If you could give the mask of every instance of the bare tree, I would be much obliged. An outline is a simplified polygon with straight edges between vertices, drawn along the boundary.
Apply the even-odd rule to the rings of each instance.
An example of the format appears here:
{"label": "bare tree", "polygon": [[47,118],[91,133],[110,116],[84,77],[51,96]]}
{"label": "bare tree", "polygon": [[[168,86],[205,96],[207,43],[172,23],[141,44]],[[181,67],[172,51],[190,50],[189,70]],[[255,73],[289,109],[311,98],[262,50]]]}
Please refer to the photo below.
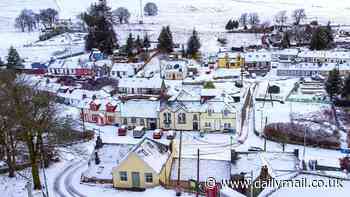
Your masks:
{"label": "bare tree", "polygon": [[129,9],[127,9],[123,7],[120,7],[118,8],[112,12],[113,17],[117,18],[118,22],[121,24],[126,23],[128,23],[129,17],[130,19],[130,14],[128,10]]}
{"label": "bare tree", "polygon": [[156,16],[158,13],[158,8],[156,4],[152,2],[149,2],[145,5],[144,10],[145,14],[149,16]]}
{"label": "bare tree", "polygon": [[306,19],[306,15],[305,10],[301,8],[302,9],[297,9],[293,11],[292,16],[293,20],[294,18],[294,23],[295,25],[299,25],[301,21],[305,20]]}
{"label": "bare tree", "polygon": [[282,28],[286,23],[288,19],[287,15],[287,11],[283,10],[284,11],[281,11],[276,14],[274,20],[275,18],[275,22],[279,27],[280,25],[280,29],[282,29]]}
{"label": "bare tree", "polygon": [[249,13],[249,19],[248,21],[252,28],[254,28],[258,26],[260,22],[259,16],[257,12],[256,14],[255,12],[253,13]]}
{"label": "bare tree", "polygon": [[17,141],[18,128],[15,122],[15,117],[11,116],[14,115],[10,113],[12,106],[11,100],[9,99],[9,95],[11,95],[11,90],[13,90],[12,86],[14,79],[15,74],[11,71],[3,71],[0,80],[0,138],[0,146],[2,150],[4,150],[5,161],[8,167],[9,173],[9,177],[15,177],[16,163],[17,144],[18,140]]}
{"label": "bare tree", "polygon": [[239,22],[242,27],[244,27],[244,29],[247,29],[248,21],[248,14],[246,13],[242,13],[239,19]]}
{"label": "bare tree", "polygon": [[20,14],[15,20],[15,27],[21,29],[22,33],[23,32],[27,29],[28,32],[30,32],[34,30],[34,29],[37,25],[36,15],[32,10],[24,9],[23,9]]}
{"label": "bare tree", "polygon": [[39,17],[42,23],[45,27],[53,27],[53,24],[57,21],[58,17],[58,13],[55,9],[49,8],[48,9],[40,10],[40,12]]}

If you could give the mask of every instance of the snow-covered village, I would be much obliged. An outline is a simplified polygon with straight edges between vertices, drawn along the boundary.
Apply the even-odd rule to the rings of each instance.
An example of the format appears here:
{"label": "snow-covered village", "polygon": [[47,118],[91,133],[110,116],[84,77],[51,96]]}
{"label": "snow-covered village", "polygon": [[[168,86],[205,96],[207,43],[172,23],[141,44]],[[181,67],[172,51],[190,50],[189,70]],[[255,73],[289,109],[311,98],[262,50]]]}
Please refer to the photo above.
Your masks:
{"label": "snow-covered village", "polygon": [[349,197],[350,191],[350,1],[309,0],[67,0],[0,0],[0,197],[200,197],[306,197]]}

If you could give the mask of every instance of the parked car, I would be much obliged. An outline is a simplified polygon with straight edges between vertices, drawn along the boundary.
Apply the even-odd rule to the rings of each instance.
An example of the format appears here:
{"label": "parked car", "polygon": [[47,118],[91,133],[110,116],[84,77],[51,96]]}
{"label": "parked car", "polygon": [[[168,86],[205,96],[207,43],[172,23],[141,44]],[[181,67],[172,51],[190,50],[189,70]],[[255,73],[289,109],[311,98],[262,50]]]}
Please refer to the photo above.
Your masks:
{"label": "parked car", "polygon": [[263,149],[259,147],[252,146],[248,148],[248,151],[263,151]]}
{"label": "parked car", "polygon": [[119,128],[118,129],[118,136],[126,136],[127,134],[127,126],[123,125]]}
{"label": "parked car", "polygon": [[176,132],[171,130],[172,131],[168,131],[167,133],[167,137],[165,137],[169,140],[171,140],[175,138],[176,136]]}
{"label": "parked car", "polygon": [[153,138],[156,139],[161,139],[161,138],[163,134],[163,133],[162,129],[158,129],[154,130],[153,134]]}
{"label": "parked car", "polygon": [[142,138],[145,134],[145,127],[143,126],[137,126],[133,131],[133,137],[136,138]]}

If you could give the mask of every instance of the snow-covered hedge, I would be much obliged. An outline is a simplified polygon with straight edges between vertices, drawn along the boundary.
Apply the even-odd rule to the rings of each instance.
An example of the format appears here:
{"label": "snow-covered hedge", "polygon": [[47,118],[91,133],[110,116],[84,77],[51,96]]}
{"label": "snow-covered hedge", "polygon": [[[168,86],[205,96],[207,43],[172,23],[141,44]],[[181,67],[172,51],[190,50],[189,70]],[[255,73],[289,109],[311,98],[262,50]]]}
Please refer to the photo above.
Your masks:
{"label": "snow-covered hedge", "polygon": [[270,124],[265,127],[264,132],[265,136],[269,139],[286,143],[290,143],[303,144],[304,142],[304,135],[306,140],[306,144],[310,146],[322,147],[327,148],[336,149],[340,147],[340,138],[338,133],[335,128],[329,125],[325,124],[326,125],[313,122],[296,122],[292,123],[274,123]]}

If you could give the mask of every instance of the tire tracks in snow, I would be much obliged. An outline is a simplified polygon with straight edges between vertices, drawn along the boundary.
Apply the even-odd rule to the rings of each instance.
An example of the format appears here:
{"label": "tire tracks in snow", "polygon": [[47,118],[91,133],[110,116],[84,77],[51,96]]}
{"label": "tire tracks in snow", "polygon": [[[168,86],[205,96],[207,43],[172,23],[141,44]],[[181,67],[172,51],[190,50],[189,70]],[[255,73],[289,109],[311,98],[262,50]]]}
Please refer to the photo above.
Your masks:
{"label": "tire tracks in snow", "polygon": [[[72,184],[72,179],[74,175],[74,172],[78,170],[80,168],[85,164],[84,160],[81,160],[71,163],[63,169],[59,175],[55,178],[54,183],[54,192],[60,197],[87,197],[87,196],[81,193],[74,188]],[[66,194],[67,191],[69,195]],[[62,187],[61,183],[63,183]]]}

